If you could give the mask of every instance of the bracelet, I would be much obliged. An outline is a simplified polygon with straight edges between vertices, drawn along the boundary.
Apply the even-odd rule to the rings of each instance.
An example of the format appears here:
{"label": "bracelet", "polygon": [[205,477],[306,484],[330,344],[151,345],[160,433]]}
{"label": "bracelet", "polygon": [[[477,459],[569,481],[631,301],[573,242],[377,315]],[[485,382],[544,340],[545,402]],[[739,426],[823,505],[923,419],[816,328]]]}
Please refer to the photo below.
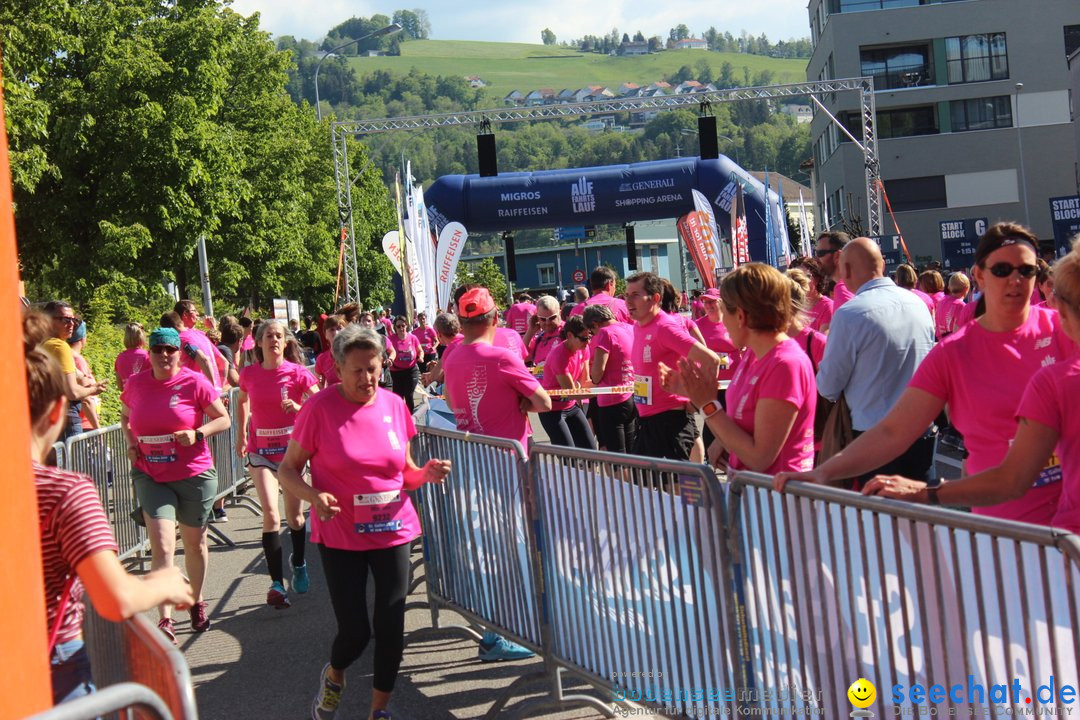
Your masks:
{"label": "bracelet", "polygon": [[723,406],[716,400],[711,400],[701,407],[700,409],[706,419],[707,419],[723,411]]}

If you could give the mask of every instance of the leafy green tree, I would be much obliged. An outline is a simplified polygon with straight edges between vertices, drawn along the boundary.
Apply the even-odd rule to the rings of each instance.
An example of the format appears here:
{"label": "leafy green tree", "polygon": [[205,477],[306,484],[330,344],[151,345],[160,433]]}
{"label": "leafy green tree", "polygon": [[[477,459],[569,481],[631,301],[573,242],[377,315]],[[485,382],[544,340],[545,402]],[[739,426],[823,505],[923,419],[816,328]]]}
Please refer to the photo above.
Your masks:
{"label": "leafy green tree", "polygon": [[557,39],[555,33],[548,28],[544,28],[541,33],[542,41],[544,45],[552,45],[556,44]]}
{"label": "leafy green tree", "polygon": [[417,39],[425,39],[429,37],[431,29],[425,10],[399,10],[394,12],[392,21],[402,26],[402,33],[406,38]]}
{"label": "leafy green tree", "polygon": [[508,288],[503,272],[490,256],[478,262],[469,263],[465,262],[459,263],[455,284],[458,286],[466,284],[478,284],[487,288],[500,308],[505,308],[507,304],[507,296]]}

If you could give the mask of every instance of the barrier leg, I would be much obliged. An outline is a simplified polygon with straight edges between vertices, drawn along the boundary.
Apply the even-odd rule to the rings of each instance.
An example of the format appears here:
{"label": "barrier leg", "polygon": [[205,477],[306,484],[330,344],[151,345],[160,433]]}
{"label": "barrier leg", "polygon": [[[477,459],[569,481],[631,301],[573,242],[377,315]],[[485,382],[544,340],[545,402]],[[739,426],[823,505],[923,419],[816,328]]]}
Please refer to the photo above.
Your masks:
{"label": "barrier leg", "polygon": [[216,524],[209,524],[207,527],[209,536],[215,545],[224,545],[228,547],[236,547],[235,542],[229,538]]}

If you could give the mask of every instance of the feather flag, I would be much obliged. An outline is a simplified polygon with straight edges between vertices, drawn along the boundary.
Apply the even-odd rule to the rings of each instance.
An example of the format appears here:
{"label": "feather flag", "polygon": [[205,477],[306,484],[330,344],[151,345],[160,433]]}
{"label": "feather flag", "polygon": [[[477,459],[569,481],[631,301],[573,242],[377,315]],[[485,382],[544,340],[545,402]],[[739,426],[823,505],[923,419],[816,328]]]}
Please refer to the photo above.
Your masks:
{"label": "feather flag", "polygon": [[731,219],[733,262],[735,267],[750,261],[749,250],[749,242],[744,195],[741,183],[736,182],[737,187],[735,200],[731,206]]}

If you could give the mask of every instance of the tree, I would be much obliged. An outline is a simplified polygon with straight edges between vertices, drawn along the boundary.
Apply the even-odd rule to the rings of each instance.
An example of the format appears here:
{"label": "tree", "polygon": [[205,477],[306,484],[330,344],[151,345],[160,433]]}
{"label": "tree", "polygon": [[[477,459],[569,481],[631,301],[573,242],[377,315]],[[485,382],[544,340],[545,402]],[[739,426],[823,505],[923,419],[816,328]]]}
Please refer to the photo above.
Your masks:
{"label": "tree", "polygon": [[696,63],[697,80],[703,84],[708,84],[712,83],[714,78],[711,66],[707,59],[703,58]]}
{"label": "tree", "polygon": [[470,263],[462,262],[458,267],[455,285],[476,284],[486,287],[500,308],[505,308],[508,300],[507,295],[508,289],[503,272],[493,259],[489,257],[478,262]]}
{"label": "tree", "polygon": [[556,44],[557,39],[555,33],[548,28],[542,29],[541,35],[542,41],[544,45],[552,45]]}
{"label": "tree", "polygon": [[394,12],[392,21],[402,27],[402,35],[407,38],[418,39],[427,39],[430,34],[430,23],[427,18],[426,11],[418,9],[416,10],[398,10]]}
{"label": "tree", "polygon": [[633,41],[636,42],[645,42],[646,38],[640,30],[634,34]]}

